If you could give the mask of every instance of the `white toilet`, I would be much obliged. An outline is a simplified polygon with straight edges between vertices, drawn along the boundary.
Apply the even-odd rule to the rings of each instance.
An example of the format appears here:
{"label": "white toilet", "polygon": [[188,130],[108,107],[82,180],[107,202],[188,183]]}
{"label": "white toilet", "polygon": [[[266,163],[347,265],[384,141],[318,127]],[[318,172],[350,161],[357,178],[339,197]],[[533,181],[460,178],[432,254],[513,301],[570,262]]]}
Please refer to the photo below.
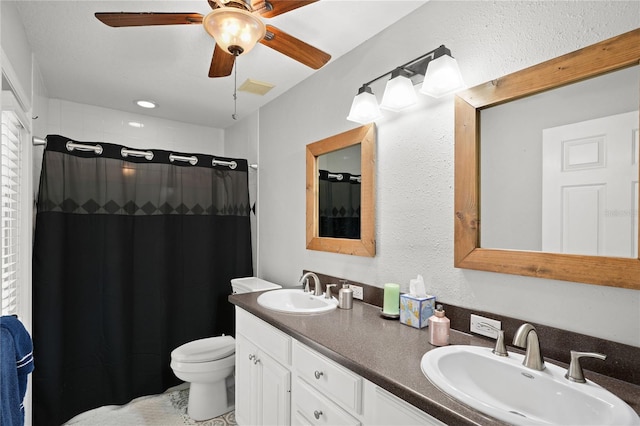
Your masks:
{"label": "white toilet", "polygon": [[[235,363],[235,339],[230,336],[220,336],[196,340],[182,345],[171,352],[171,367],[177,378],[190,383],[188,407],[188,414],[194,420],[198,421],[207,420],[221,415],[234,409],[233,399],[227,397],[227,379],[233,379]],[[233,293],[243,293],[281,288],[281,286],[255,277],[231,279]]]}

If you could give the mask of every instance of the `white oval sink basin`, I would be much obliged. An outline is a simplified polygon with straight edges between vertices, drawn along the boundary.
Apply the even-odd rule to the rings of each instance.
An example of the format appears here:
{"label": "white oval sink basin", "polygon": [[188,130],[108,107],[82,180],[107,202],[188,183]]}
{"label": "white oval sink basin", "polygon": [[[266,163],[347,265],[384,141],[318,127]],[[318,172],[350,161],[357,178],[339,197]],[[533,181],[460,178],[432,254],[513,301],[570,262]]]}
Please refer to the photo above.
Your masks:
{"label": "white oval sink basin", "polygon": [[455,345],[438,348],[427,352],[421,360],[421,368],[426,377],[439,389],[465,404],[488,415],[511,424],[604,425],[640,425],[640,418],[630,406],[616,396],[600,386],[588,380],[585,384],[571,382],[564,378],[566,370],[558,366],[548,363],[543,371],[536,371],[522,366],[524,355],[509,353],[509,357],[500,357],[493,354],[491,349],[474,346]]}
{"label": "white oval sink basin", "polygon": [[325,299],[324,295],[320,296],[315,296],[311,293],[307,293],[300,289],[279,289],[266,292],[258,296],[257,303],[266,308],[283,313],[306,314],[312,314],[328,312],[336,309],[338,302],[335,298]]}

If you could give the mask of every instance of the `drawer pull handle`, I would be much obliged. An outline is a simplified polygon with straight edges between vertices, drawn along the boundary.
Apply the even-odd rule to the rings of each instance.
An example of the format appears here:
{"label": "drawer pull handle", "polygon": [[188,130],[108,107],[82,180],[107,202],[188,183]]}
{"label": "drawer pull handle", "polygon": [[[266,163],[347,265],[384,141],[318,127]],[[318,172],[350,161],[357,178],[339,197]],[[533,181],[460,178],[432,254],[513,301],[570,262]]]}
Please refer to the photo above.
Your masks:
{"label": "drawer pull handle", "polygon": [[258,364],[260,361],[260,359],[256,356],[253,361],[254,365]]}
{"label": "drawer pull handle", "polygon": [[317,419],[319,419],[322,414],[323,416],[323,412],[319,410],[315,410],[314,413],[314,417]]}
{"label": "drawer pull handle", "polygon": [[314,374],[316,379],[320,379],[321,376],[323,376],[323,372],[319,371],[316,370]]}
{"label": "drawer pull handle", "polygon": [[253,360],[257,357],[253,354],[250,354],[248,357],[251,362]]}

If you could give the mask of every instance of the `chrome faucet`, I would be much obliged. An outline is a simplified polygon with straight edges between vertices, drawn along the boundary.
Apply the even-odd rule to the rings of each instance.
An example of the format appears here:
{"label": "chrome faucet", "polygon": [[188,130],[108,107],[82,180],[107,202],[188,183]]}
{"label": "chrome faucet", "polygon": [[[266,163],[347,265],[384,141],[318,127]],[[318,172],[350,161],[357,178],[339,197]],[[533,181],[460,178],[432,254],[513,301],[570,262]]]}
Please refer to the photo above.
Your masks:
{"label": "chrome faucet", "polygon": [[524,323],[516,332],[513,341],[513,345],[527,349],[523,363],[525,367],[540,371],[545,369],[544,361],[540,349],[538,336],[534,326],[528,323]]}
{"label": "chrome faucet", "polygon": [[322,294],[322,289],[319,278],[318,277],[315,273],[311,272],[308,272],[301,276],[299,283],[301,284],[305,283],[305,292],[310,292],[309,284],[308,279],[309,277],[313,278],[315,286],[314,289],[314,295],[317,296],[321,296]]}

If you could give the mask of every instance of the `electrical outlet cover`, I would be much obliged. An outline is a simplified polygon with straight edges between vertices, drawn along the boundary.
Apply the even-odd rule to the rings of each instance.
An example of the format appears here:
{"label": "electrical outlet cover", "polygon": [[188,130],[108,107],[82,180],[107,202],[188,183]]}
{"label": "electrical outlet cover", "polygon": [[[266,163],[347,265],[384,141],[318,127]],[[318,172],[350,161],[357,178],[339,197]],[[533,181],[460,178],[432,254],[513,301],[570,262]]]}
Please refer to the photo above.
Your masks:
{"label": "electrical outlet cover", "polygon": [[363,300],[363,287],[355,285],[350,285],[350,287],[353,291],[353,296],[354,298],[359,300]]}
{"label": "electrical outlet cover", "polygon": [[498,337],[498,332],[501,328],[501,321],[491,319],[477,315],[471,313],[470,324],[470,331],[474,333],[489,337],[495,339]]}

